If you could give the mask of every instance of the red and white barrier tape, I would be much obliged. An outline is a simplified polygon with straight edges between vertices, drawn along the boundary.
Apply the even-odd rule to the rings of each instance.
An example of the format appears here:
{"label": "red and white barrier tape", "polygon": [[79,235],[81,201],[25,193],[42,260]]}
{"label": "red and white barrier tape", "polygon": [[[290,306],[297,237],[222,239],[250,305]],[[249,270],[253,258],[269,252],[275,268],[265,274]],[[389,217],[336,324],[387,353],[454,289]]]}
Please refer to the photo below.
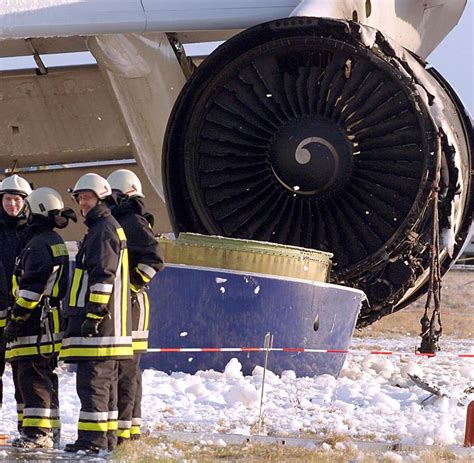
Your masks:
{"label": "red and white barrier tape", "polygon": [[424,357],[445,357],[468,358],[474,358],[474,353],[460,353],[444,352],[430,353],[408,352],[389,351],[375,350],[371,351],[367,350],[357,350],[353,349],[349,350],[333,349],[292,348],[278,347],[269,348],[259,347],[222,348],[217,347],[197,348],[181,348],[148,348],[147,353],[174,353],[185,352],[189,353],[204,352],[262,352],[271,351],[297,353],[317,353],[344,354],[387,355],[385,356],[398,355]]}

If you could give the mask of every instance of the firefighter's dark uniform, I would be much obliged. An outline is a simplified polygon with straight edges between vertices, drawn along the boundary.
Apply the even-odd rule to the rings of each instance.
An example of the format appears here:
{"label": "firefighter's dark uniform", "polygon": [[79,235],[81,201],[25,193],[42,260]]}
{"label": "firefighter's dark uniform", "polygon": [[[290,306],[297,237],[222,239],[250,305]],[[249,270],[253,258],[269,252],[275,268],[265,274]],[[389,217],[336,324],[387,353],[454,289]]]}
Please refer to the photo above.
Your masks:
{"label": "firefighter's dark uniform", "polygon": [[[118,360],[131,358],[133,354],[131,331],[131,318],[127,244],[124,231],[112,216],[108,207],[104,203],[100,202],[88,212],[85,222],[89,229],[79,249],[76,259],[76,265],[70,291],[67,328],[64,336],[60,358],[67,362],[77,362],[77,390],[81,403],[78,427],[78,438],[75,444],[71,445],[69,451],[108,449],[107,432],[116,434],[117,426],[117,418],[116,399],[111,392],[118,373]],[[86,318],[101,321],[98,335],[93,337],[82,337],[81,327]]]}
{"label": "firefighter's dark uniform", "polygon": [[[7,290],[7,296],[4,302],[3,306],[11,307],[12,303],[12,280],[16,257],[19,253],[21,246],[21,230],[26,221],[23,216],[11,217],[0,207],[0,260],[3,268]],[[0,308],[0,344],[3,345],[3,328],[5,327],[7,318],[7,310],[4,308]],[[0,347],[0,391],[3,390],[2,379],[5,367],[5,350]],[[24,405],[16,392],[15,397],[17,403],[18,423],[19,431],[21,426]],[[14,376],[15,378],[15,367],[12,365]],[[4,394],[0,392],[0,398]]]}
{"label": "firefighter's dark uniform", "polygon": [[28,437],[34,437],[45,434],[53,435],[52,431],[60,427],[58,392],[58,381],[54,369],[57,364],[57,356],[60,349],[62,336],[62,317],[61,302],[67,292],[69,265],[69,261],[67,249],[61,237],[53,230],[53,226],[47,218],[34,217],[25,231],[25,246],[21,252],[14,270],[12,291],[15,298],[10,320],[18,324],[17,339],[6,346],[6,360],[16,366],[16,378],[15,385],[24,405],[22,427],[23,433]]}
{"label": "firefighter's dark uniform", "polygon": [[0,261],[0,408],[3,402],[3,382],[2,377],[4,373],[5,367],[5,351],[3,339],[3,332],[6,322],[8,312],[9,302],[8,304],[9,299],[8,286],[6,281],[6,277],[1,259]]}
{"label": "firefighter's dark uniform", "polygon": [[140,437],[141,415],[142,381],[141,369],[139,365],[141,354],[148,349],[149,309],[148,297],[145,291],[146,286],[151,280],[164,266],[163,257],[153,231],[153,216],[145,211],[143,201],[139,198],[131,198],[112,208],[113,214],[125,231],[129,253],[132,311],[132,332],[134,355],[133,359],[119,362],[118,401],[118,437],[122,439],[135,438]]}

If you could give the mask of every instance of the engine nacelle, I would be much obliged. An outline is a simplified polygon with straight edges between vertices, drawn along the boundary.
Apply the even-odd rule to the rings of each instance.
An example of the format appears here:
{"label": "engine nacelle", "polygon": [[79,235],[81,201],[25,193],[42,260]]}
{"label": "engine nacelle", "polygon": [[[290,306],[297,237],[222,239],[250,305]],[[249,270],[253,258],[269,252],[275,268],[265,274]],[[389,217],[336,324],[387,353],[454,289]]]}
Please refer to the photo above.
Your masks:
{"label": "engine nacelle", "polygon": [[472,194],[473,136],[472,124],[457,96],[440,75],[421,60],[374,29],[350,21],[298,17],[268,22],[247,30],[226,41],[197,68],[181,92],[169,122],[165,141],[163,173],[166,201],[175,232],[186,231],[282,243],[334,252],[333,281],[365,290],[368,300],[359,319],[360,326],[369,324],[387,314],[400,309],[427,290],[432,223],[431,191],[437,163],[441,163],[439,222],[444,235],[454,237],[454,250],[441,253],[442,272],[447,270],[462,246],[472,220],[473,201]]}

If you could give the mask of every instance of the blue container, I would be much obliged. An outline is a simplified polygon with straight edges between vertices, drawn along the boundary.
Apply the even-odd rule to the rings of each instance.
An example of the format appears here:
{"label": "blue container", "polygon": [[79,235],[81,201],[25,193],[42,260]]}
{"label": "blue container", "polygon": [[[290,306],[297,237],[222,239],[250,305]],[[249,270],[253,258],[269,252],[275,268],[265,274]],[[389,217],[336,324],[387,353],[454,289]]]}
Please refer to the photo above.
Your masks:
{"label": "blue container", "polygon": [[[331,349],[343,350],[348,349],[364,295],[361,291],[331,284],[270,275],[253,274],[236,271],[168,264],[165,270],[158,274],[152,282],[149,292],[151,306],[150,335],[150,348],[263,347],[265,333],[270,332],[274,337],[273,347]],[[249,376],[256,365],[264,366],[264,352],[221,352],[211,353],[196,352],[150,353],[142,355],[142,368],[154,368],[168,373],[180,371],[192,374],[200,370],[212,370],[222,371],[231,358],[236,357],[241,362],[244,374]],[[338,376],[345,359],[344,353],[270,352],[268,368],[278,374],[285,370],[293,370],[298,377],[325,374]],[[313,327],[316,316],[319,316],[319,328],[316,333]]]}

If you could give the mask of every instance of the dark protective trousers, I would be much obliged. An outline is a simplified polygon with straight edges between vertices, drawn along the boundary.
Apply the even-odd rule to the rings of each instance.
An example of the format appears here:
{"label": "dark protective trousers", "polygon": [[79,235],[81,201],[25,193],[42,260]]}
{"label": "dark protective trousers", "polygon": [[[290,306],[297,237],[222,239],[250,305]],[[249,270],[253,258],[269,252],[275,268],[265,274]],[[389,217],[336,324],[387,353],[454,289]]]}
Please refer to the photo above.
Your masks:
{"label": "dark protective trousers", "polygon": [[3,375],[5,371],[5,350],[3,344],[3,329],[4,328],[0,329],[0,406],[2,405],[3,401]]}
{"label": "dark protective trousers", "polygon": [[142,392],[142,371],[140,367],[140,362],[141,354],[136,354],[138,355],[137,368],[137,384],[135,400],[133,413],[132,418],[131,438],[139,438],[141,434],[141,426],[142,420],[141,421],[142,413],[141,415]]}
{"label": "dark protective trousers", "polygon": [[19,430],[28,437],[32,437],[37,435],[52,434],[53,429],[59,429],[60,425],[58,387],[58,379],[54,370],[57,364],[57,355],[52,356],[54,357],[46,358],[40,356],[32,358],[11,361],[14,374],[15,392],[15,396],[19,413]]}
{"label": "dark protective trousers", "polygon": [[20,385],[18,375],[18,362],[12,362],[11,364],[13,381],[14,383],[14,395],[16,403],[17,411],[17,428],[19,433],[22,434],[22,428],[23,414],[24,404],[20,388]]}
{"label": "dark protective trousers", "polygon": [[[129,439],[131,436],[133,418],[136,418],[136,412],[141,418],[141,371],[139,367],[141,354],[134,354],[133,359],[119,360],[118,377],[118,430],[117,434],[120,439]],[[140,389],[138,392],[138,385]]]}
{"label": "dark protective trousers", "polygon": [[76,444],[83,448],[96,448],[107,450],[110,442],[112,447],[117,428],[117,398],[118,360],[88,360],[77,362],[77,373],[76,388],[81,404],[78,426],[78,437]]}

